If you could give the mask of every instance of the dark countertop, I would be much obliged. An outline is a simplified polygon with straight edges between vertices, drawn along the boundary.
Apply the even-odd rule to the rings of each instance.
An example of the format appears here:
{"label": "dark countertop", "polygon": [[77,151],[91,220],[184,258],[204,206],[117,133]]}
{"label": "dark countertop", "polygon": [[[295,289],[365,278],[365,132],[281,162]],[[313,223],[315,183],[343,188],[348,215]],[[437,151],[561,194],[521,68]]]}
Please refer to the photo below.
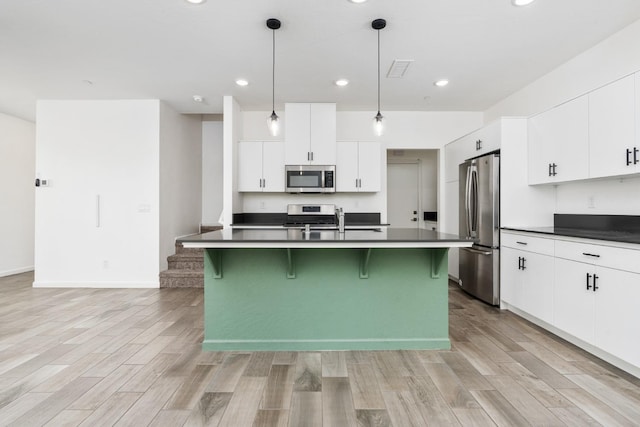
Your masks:
{"label": "dark countertop", "polygon": [[621,231],[595,230],[574,228],[562,227],[551,227],[502,227],[503,230],[529,232],[551,235],[581,238],[639,244],[640,244],[640,233],[635,231]]}
{"label": "dark countertop", "polygon": [[413,228],[384,228],[376,230],[348,230],[342,234],[335,230],[315,230],[307,233],[300,229],[226,229],[198,235],[188,236],[177,240],[187,247],[214,248],[254,247],[275,248],[290,248],[313,247],[335,248],[354,247],[358,248],[411,247],[436,248],[463,247],[470,247],[474,241],[464,239],[456,235],[441,233],[432,230]]}

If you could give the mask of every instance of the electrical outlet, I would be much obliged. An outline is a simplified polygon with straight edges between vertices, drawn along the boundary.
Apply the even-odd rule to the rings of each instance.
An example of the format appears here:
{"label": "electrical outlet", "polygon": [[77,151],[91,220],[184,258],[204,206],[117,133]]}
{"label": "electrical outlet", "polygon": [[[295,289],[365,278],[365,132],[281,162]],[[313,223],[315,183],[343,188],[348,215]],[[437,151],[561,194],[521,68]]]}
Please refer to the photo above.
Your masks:
{"label": "electrical outlet", "polygon": [[265,203],[266,202],[262,201],[260,203],[260,209],[264,209],[263,210],[267,207],[265,207]]}
{"label": "electrical outlet", "polygon": [[592,195],[588,197],[588,205],[587,207],[592,209],[596,207],[595,202],[595,197]]}
{"label": "electrical outlet", "polygon": [[103,269],[108,269],[109,267],[109,261],[107,260],[103,260]]}

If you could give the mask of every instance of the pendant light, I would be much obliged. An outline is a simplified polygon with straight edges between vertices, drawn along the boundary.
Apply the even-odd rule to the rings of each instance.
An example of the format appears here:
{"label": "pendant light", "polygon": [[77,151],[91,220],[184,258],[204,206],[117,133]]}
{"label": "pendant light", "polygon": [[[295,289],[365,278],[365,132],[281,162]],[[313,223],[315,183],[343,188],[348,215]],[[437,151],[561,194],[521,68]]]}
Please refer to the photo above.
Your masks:
{"label": "pendant light", "polygon": [[281,23],[279,19],[271,18],[266,21],[267,27],[272,30],[273,37],[272,46],[272,111],[271,115],[267,118],[267,122],[270,133],[273,136],[277,136],[279,132],[279,118],[275,112],[275,31],[281,27]]}
{"label": "pendant light", "polygon": [[380,30],[386,28],[386,20],[382,19],[376,19],[372,21],[372,28],[377,31],[377,73],[377,93],[378,97],[377,102],[378,110],[376,115],[373,121],[374,131],[377,136],[381,136],[383,132],[384,128],[383,123],[383,117],[380,111]]}

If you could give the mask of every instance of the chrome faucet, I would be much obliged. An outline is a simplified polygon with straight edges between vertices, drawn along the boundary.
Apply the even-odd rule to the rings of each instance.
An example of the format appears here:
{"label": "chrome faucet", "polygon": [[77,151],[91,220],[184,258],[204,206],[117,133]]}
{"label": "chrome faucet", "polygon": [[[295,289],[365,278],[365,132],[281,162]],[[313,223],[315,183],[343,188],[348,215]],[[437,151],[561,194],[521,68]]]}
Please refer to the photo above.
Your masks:
{"label": "chrome faucet", "polygon": [[345,231],[345,221],[344,212],[342,207],[340,207],[335,210],[339,233],[344,233]]}

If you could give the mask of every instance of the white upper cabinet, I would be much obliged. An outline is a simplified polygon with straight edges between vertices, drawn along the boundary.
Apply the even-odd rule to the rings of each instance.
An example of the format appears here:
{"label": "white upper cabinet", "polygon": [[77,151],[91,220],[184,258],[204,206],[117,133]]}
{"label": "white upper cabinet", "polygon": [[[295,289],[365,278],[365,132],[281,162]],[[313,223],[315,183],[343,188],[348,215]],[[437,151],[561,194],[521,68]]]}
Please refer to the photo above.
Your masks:
{"label": "white upper cabinet", "polygon": [[640,72],[618,80],[550,110],[529,118],[529,184],[541,184],[636,174],[640,173]]}
{"label": "white upper cabinet", "polygon": [[529,144],[529,184],[538,184],[568,181],[588,178],[589,168],[589,148],[588,131],[589,105],[587,96],[583,96],[532,117],[528,120]]}
{"label": "white upper cabinet", "polygon": [[284,142],[240,141],[238,145],[238,192],[284,192],[285,188],[284,155]]}
{"label": "white upper cabinet", "polygon": [[635,154],[638,164],[634,164],[634,147],[637,151],[635,140],[635,108],[636,96],[634,90],[636,77],[632,75],[589,93],[589,125],[590,177],[594,178],[621,175],[640,171],[640,158]]}
{"label": "white upper cabinet", "polygon": [[346,141],[337,143],[336,180],[336,192],[378,192],[381,188],[381,147],[379,142],[367,142]]}
{"label": "white upper cabinet", "polygon": [[308,164],[327,165],[336,165],[336,106],[332,103],[286,103],[285,108],[285,165],[304,165]]}
{"label": "white upper cabinet", "polygon": [[501,139],[501,121],[497,120],[486,126],[460,138],[450,143],[445,146],[445,182],[458,181],[458,165],[467,159],[475,157],[500,149]]}

